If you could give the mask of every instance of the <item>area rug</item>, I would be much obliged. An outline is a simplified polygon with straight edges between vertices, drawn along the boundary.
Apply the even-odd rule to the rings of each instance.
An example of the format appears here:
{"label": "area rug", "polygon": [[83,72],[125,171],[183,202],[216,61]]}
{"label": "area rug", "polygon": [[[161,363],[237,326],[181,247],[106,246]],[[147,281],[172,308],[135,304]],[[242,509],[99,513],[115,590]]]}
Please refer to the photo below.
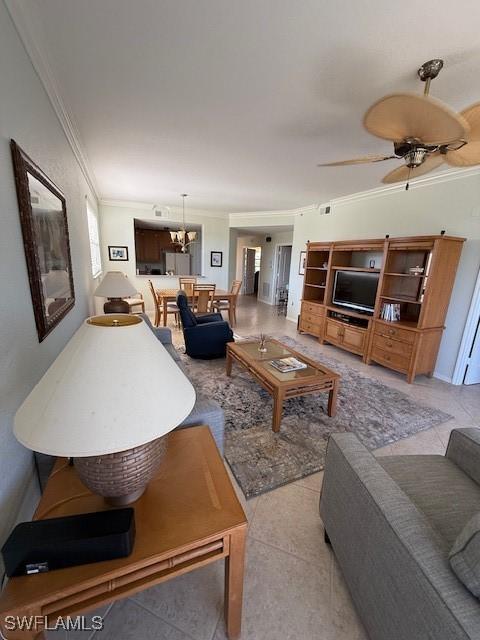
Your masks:
{"label": "area rug", "polygon": [[191,359],[182,353],[182,360],[186,371],[199,393],[218,401],[225,413],[226,426],[225,457],[246,498],[253,497],[321,470],[324,466],[327,439],[332,432],[353,432],[371,450],[384,446],[449,420],[453,416],[413,401],[403,393],[357,371],[345,364],[324,355],[317,346],[306,346],[289,337],[281,336],[278,340],[339,373],[342,377],[338,397],[337,414],[333,419],[326,414],[328,394],[315,394],[285,401],[280,433],[273,433],[271,428],[273,400],[249,374],[235,363],[232,378],[225,376],[225,360],[204,361]]}

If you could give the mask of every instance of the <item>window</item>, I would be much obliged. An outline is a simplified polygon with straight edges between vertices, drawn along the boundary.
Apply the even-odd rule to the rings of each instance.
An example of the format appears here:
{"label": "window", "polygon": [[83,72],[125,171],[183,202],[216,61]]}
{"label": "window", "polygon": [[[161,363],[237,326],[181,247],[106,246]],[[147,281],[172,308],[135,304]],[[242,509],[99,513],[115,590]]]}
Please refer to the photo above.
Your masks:
{"label": "window", "polygon": [[101,273],[102,269],[98,221],[96,215],[87,202],[87,214],[89,238],[90,245],[91,263],[92,276],[95,278]]}

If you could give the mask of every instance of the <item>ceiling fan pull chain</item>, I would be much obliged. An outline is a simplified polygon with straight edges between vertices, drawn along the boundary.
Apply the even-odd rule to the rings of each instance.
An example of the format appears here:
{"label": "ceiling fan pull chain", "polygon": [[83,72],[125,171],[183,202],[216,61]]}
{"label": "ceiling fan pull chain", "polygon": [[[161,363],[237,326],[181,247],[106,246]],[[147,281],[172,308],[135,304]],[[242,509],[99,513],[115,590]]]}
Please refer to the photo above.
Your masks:
{"label": "ceiling fan pull chain", "polygon": [[409,184],[411,173],[411,167],[409,167],[407,180],[405,188],[406,192],[407,191],[409,190]]}

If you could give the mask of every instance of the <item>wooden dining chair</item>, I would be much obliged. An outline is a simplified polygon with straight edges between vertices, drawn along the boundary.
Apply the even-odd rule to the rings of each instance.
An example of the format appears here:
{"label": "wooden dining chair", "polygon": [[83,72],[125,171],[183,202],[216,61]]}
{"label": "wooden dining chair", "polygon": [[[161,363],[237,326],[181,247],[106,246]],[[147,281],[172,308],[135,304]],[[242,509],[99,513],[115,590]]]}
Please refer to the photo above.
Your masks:
{"label": "wooden dining chair", "polygon": [[189,305],[193,307],[193,288],[197,283],[197,277],[187,276],[189,277],[183,276],[185,277],[179,277],[179,289],[185,291],[188,301]]}
{"label": "wooden dining chair", "polygon": [[149,287],[154,301],[155,317],[154,324],[156,328],[160,325],[162,313],[162,306],[151,280],[148,280]]}
{"label": "wooden dining chair", "polygon": [[214,309],[219,312],[225,311],[228,312],[229,317],[232,317],[235,325],[236,323],[236,309],[238,297],[241,288],[242,282],[241,280],[234,280],[231,285],[230,292],[233,296],[229,299],[214,301]]}
{"label": "wooden dining chair", "polygon": [[[145,313],[145,303],[142,293],[138,292],[134,295],[123,299],[128,303],[130,313]],[[135,307],[140,307],[140,310],[134,310]]]}
{"label": "wooden dining chair", "polygon": [[216,284],[195,284],[193,287],[194,312],[198,314],[207,313],[213,313],[214,297],[216,288]]}

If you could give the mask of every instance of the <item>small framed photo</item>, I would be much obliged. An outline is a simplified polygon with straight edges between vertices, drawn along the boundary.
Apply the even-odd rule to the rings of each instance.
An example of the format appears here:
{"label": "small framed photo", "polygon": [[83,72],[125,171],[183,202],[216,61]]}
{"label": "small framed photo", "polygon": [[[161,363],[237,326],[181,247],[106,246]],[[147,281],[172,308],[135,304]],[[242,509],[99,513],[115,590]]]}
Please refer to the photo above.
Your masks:
{"label": "small framed photo", "polygon": [[306,253],[306,251],[302,251],[300,252],[299,269],[299,275],[304,275],[305,273]]}
{"label": "small framed photo", "polygon": [[213,267],[222,267],[223,263],[223,252],[217,251],[211,251],[211,255],[210,266]]}
{"label": "small framed photo", "polygon": [[109,260],[112,261],[129,261],[128,252],[128,246],[108,246]]}

